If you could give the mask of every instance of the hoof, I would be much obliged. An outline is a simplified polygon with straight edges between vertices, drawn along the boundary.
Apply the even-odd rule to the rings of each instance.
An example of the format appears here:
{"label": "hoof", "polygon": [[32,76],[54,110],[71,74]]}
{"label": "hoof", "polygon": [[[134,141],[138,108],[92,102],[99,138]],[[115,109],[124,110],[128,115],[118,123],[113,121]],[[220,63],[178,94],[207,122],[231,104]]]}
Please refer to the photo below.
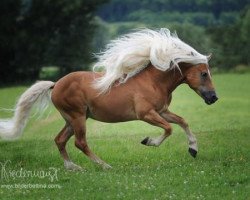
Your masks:
{"label": "hoof", "polygon": [[83,171],[85,170],[81,167],[77,165],[70,161],[66,161],[64,164],[66,170],[71,171]]}
{"label": "hoof", "polygon": [[102,168],[103,170],[107,170],[112,169],[112,166],[108,165],[110,164],[104,163],[106,164],[102,164]]}
{"label": "hoof", "polygon": [[147,145],[149,138],[150,137],[146,137],[145,139],[140,142],[142,143],[140,144]]}
{"label": "hoof", "polygon": [[191,156],[195,158],[197,154],[197,151],[191,148],[188,149],[190,150],[188,150],[191,155]]}

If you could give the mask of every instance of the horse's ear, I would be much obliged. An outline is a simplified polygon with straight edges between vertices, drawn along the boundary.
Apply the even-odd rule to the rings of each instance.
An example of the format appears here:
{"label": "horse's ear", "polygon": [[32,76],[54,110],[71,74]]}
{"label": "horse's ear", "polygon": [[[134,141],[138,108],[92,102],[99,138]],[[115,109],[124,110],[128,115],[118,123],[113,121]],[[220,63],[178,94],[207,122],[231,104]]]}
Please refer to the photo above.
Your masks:
{"label": "horse's ear", "polygon": [[207,59],[209,62],[212,56],[212,53],[210,53],[207,55]]}

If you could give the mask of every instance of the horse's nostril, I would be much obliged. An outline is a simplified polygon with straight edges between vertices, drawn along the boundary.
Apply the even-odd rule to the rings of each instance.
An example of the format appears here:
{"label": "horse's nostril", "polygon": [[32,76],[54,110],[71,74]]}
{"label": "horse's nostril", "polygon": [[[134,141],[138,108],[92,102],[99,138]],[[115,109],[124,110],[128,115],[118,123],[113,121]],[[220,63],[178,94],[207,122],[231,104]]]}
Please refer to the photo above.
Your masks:
{"label": "horse's nostril", "polygon": [[213,95],[212,98],[214,102],[218,100],[218,97],[215,95]]}

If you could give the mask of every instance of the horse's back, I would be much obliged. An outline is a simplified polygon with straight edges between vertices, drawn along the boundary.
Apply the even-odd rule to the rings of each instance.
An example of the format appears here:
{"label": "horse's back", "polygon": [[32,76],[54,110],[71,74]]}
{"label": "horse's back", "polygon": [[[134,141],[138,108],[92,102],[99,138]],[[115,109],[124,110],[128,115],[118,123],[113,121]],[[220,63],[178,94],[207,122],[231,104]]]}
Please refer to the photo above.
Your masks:
{"label": "horse's back", "polygon": [[77,113],[91,117],[100,121],[109,122],[118,122],[138,119],[138,112],[141,110],[148,110],[154,108],[157,110],[161,110],[167,102],[165,97],[154,82],[153,83],[149,72],[145,72],[131,78],[127,82],[123,84],[118,83],[113,85],[108,92],[100,94],[100,91],[94,87],[95,79],[101,77],[103,73],[87,72],[75,72],[69,74],[62,78],[56,83],[52,93],[52,100],[57,109],[62,113],[63,112],[68,114]]}
{"label": "horse's back", "polygon": [[87,72],[81,71],[83,72],[74,72],[67,75],[57,81],[53,89],[51,97],[53,103],[58,110],[62,113],[67,113],[80,112],[100,121],[107,121],[114,122],[132,120],[136,118],[133,108],[133,96],[126,86],[122,84],[122,85],[113,88],[105,94],[99,94],[100,91],[94,88],[94,84],[95,78],[101,77],[101,73]]}

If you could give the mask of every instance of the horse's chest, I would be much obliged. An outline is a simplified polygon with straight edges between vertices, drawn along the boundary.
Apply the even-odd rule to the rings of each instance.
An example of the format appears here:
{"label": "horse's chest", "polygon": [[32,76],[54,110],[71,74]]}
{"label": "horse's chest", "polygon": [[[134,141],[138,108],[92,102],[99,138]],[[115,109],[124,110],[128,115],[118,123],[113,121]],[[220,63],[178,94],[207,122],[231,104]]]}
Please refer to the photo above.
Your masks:
{"label": "horse's chest", "polygon": [[136,95],[135,102],[135,104],[138,109],[139,106],[139,110],[144,111],[146,111],[152,109],[157,110],[155,111],[160,112],[163,110],[168,106],[169,98],[169,97],[158,92],[154,92],[156,93],[149,93],[141,95]]}
{"label": "horse's chest", "polygon": [[166,107],[168,105],[169,101],[169,97],[165,95],[160,92],[158,92],[153,94],[148,98],[150,101],[150,102],[154,107],[156,111],[160,111]]}
{"label": "horse's chest", "polygon": [[155,101],[154,107],[155,105],[155,110],[159,113],[163,112],[163,110],[164,110],[168,107],[168,103],[167,98],[161,98],[163,99],[159,99],[156,103]]}

